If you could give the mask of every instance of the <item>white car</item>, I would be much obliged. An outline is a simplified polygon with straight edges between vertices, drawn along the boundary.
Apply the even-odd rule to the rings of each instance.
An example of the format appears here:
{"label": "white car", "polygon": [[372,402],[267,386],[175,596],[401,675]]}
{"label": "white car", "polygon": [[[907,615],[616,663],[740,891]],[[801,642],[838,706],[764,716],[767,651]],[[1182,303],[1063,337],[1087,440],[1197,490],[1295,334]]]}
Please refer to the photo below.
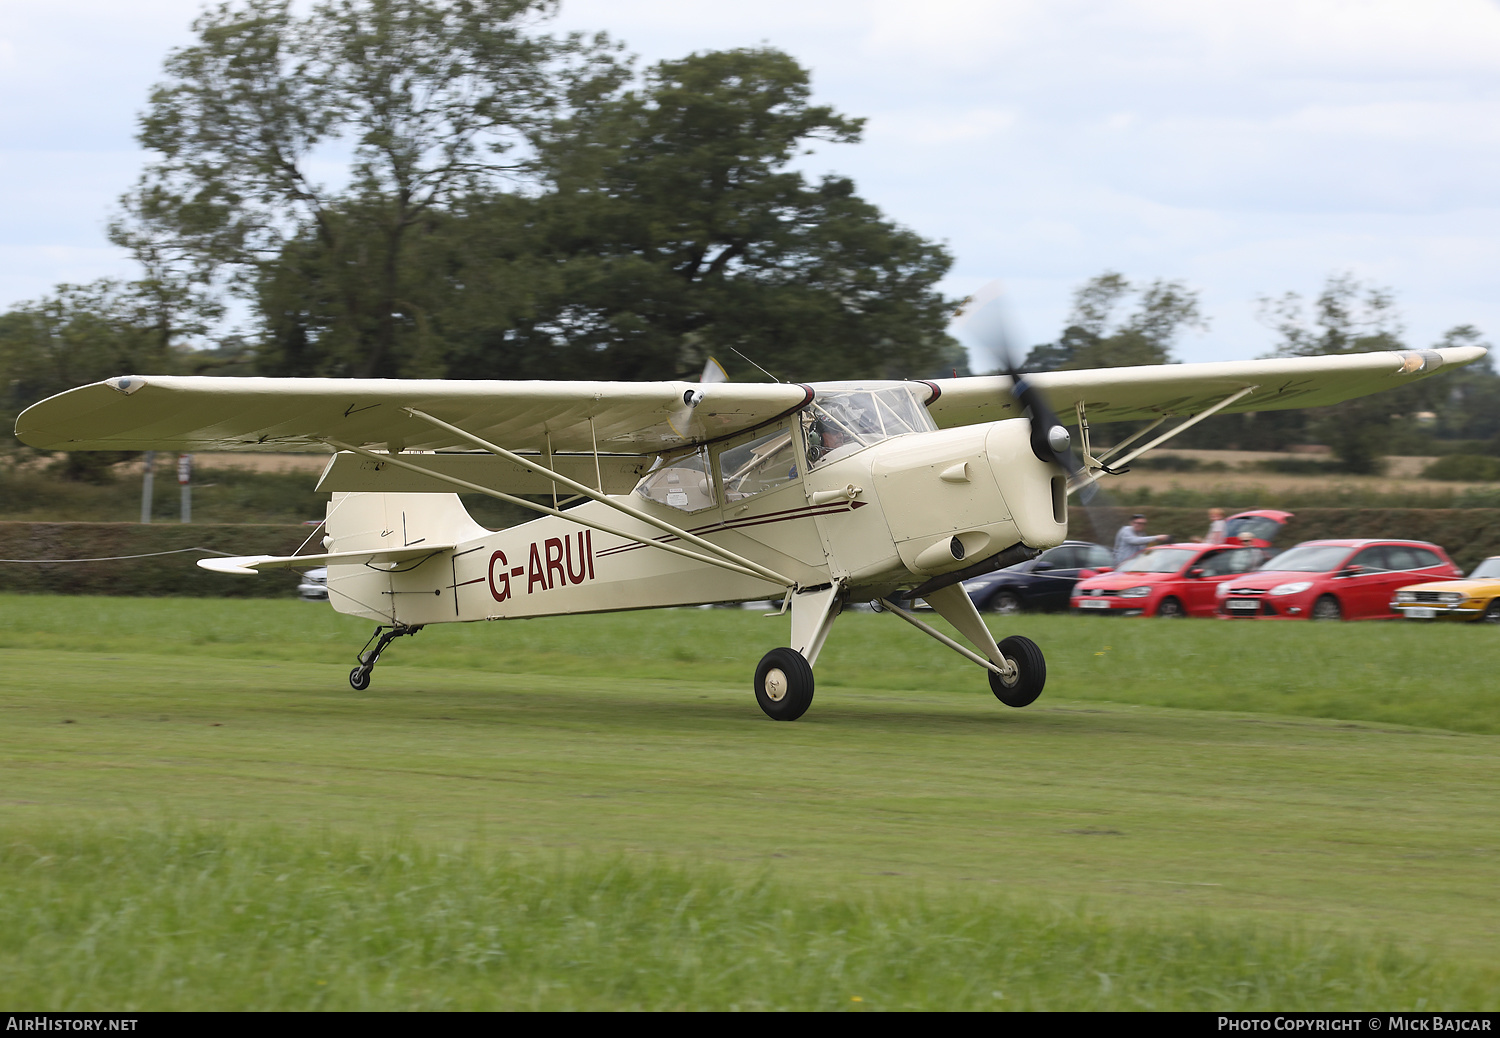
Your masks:
{"label": "white car", "polygon": [[328,571],[326,567],[319,567],[306,571],[303,575],[303,579],[296,589],[300,599],[311,601],[327,601],[329,597],[327,582]]}

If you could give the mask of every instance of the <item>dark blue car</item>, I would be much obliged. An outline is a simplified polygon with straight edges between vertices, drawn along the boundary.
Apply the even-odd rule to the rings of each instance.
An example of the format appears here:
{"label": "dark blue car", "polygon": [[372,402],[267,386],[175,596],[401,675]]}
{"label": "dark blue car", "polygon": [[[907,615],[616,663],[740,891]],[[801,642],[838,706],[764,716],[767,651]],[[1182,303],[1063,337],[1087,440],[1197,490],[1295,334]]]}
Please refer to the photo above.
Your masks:
{"label": "dark blue car", "polygon": [[963,583],[963,587],[979,610],[1009,614],[1024,611],[1067,610],[1073,587],[1082,577],[1112,568],[1112,552],[1102,545],[1083,541],[1066,541],[1061,545],[1048,549],[1034,559],[983,575]]}

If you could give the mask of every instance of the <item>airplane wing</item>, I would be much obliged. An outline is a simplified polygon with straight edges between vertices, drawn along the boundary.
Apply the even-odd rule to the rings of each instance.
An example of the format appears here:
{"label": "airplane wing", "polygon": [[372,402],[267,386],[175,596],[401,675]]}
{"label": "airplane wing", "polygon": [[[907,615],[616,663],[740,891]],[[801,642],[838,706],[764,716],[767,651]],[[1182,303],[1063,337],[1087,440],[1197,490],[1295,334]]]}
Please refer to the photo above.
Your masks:
{"label": "airplane wing", "polygon": [[[1024,377],[1042,391],[1062,422],[1076,424],[1075,404],[1083,402],[1090,423],[1193,415],[1246,388],[1255,387],[1249,394],[1223,409],[1223,414],[1329,405],[1425,378],[1441,369],[1471,363],[1486,355],[1484,347],[1466,347],[1193,364],[1126,367],[1038,373]],[[1020,413],[1008,375],[934,380],[938,395],[927,406],[939,427],[967,425],[1013,417]]]}
{"label": "airplane wing", "polygon": [[[132,375],[114,378],[64,392],[29,407],[17,418],[16,437],[37,448],[64,450],[277,451],[330,452],[327,439],[375,450],[434,450],[472,445],[406,413],[413,408],[514,451],[594,451],[625,454],[651,454],[733,435],[799,409],[813,397],[811,388],[795,384],[741,383],[335,379]],[[701,401],[691,407],[684,396],[702,393]]]}

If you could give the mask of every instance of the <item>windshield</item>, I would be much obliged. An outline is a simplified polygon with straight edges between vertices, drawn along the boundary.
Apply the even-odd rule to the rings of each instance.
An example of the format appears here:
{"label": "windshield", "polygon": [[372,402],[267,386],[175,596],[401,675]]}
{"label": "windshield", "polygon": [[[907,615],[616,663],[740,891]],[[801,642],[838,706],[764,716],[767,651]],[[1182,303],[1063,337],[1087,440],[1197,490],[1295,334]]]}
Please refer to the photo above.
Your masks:
{"label": "windshield", "polygon": [[1148,551],[1123,562],[1115,572],[1130,573],[1175,573],[1197,554],[1195,549],[1157,549]]}
{"label": "windshield", "polygon": [[1262,516],[1248,516],[1229,520],[1226,525],[1226,533],[1228,537],[1237,537],[1247,535],[1253,538],[1266,541],[1274,540],[1282,524],[1270,518]]}
{"label": "windshield", "polygon": [[914,432],[934,431],[936,426],[916,392],[909,384],[894,383],[883,386],[836,385],[819,388],[812,402],[803,413],[803,426],[811,465],[847,456],[862,448],[889,438]]}
{"label": "windshield", "polygon": [[1291,549],[1275,557],[1265,568],[1279,571],[1326,572],[1337,568],[1351,552],[1350,546],[1326,545],[1303,545]]}
{"label": "windshield", "polygon": [[1470,579],[1500,579],[1500,557],[1493,557],[1482,561],[1469,575]]}

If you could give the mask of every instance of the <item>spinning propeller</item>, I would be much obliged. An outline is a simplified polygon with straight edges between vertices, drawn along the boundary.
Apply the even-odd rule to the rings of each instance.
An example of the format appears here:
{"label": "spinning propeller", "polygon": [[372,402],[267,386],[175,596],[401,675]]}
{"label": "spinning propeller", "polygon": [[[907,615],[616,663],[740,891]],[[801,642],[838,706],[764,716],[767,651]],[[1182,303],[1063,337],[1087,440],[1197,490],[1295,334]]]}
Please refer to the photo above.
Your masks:
{"label": "spinning propeller", "polygon": [[[968,300],[960,314],[960,331],[989,369],[1008,375],[1012,381],[1012,394],[1026,412],[1031,424],[1030,445],[1039,460],[1054,462],[1063,468],[1071,480],[1083,472],[1072,452],[1071,435],[1052,410],[1041,392],[1020,373],[1000,283],[990,282]],[[1085,501],[1092,497],[1091,484],[1082,495]]]}

